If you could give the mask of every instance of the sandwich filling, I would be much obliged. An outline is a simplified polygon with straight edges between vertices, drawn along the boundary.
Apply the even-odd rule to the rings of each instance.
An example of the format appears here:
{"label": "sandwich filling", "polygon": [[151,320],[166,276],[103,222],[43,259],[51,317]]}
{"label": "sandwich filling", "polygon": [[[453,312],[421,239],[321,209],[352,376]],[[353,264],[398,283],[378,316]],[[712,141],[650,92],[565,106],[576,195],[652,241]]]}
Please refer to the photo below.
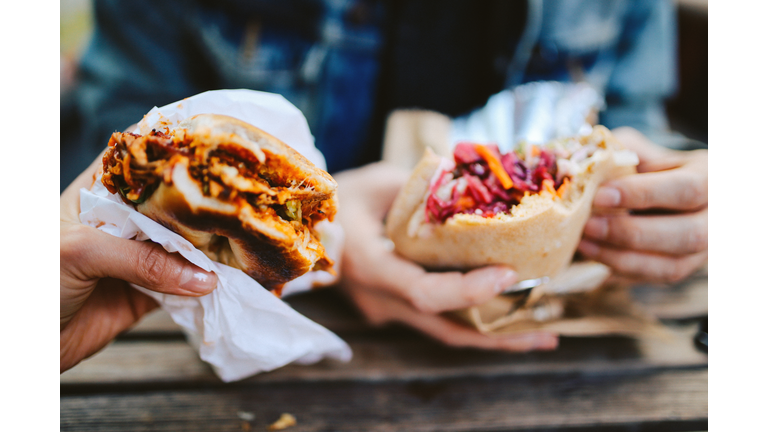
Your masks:
{"label": "sandwich filling", "polygon": [[441,166],[431,182],[425,203],[425,223],[443,223],[456,214],[473,214],[488,218],[507,213],[527,195],[548,194],[554,199],[562,198],[569,189],[574,176],[583,171],[585,161],[601,148],[605,148],[604,141],[583,143],[574,138],[550,143],[545,146],[527,145],[524,150],[520,149],[501,154],[496,144],[485,145],[467,142],[458,143],[454,150],[453,161]]}
{"label": "sandwich filling", "polygon": [[[264,149],[244,147],[237,143],[238,137],[233,135],[230,140],[204,140],[180,130],[168,134],[154,130],[145,136],[128,133],[114,133],[109,142],[109,147],[102,160],[104,171],[102,182],[111,193],[118,193],[127,204],[138,205],[147,200],[162,183],[172,184],[173,167],[182,161],[187,164],[190,177],[197,182],[203,195],[241,207],[249,205],[260,218],[271,220],[286,228],[290,226],[305,243],[312,238],[321,249],[318,236],[314,229],[315,224],[325,219],[332,221],[335,214],[335,207],[331,197],[315,193],[312,182],[288,161],[282,160],[283,156],[272,154]],[[323,252],[314,269],[330,269],[333,263]]]}

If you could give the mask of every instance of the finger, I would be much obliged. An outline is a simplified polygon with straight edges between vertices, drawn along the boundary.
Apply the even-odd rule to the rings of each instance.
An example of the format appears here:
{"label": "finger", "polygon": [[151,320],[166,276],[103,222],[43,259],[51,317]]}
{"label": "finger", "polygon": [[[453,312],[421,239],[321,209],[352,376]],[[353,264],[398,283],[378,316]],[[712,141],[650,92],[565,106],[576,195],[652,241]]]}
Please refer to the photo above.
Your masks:
{"label": "finger", "polygon": [[641,162],[646,161],[664,159],[668,158],[673,152],[662,146],[655,144],[640,132],[633,128],[629,127],[621,127],[613,130],[612,132],[618,141],[619,141],[628,149],[636,153]]}
{"label": "finger", "polygon": [[61,212],[62,218],[67,218],[67,222],[74,222],[79,223],[77,216],[79,213],[79,192],[81,188],[90,189],[94,181],[94,176],[101,164],[101,153],[62,193],[60,198]]}
{"label": "finger", "polygon": [[170,254],[157,244],[117,238],[89,227],[84,226],[66,233],[67,237],[62,239],[62,243],[66,243],[70,248],[62,248],[62,255],[69,254],[61,259],[75,264],[80,270],[85,278],[99,278],[110,277],[123,280],[161,293],[190,296],[201,296],[209,293],[216,287],[217,281],[216,275],[198,268],[178,254]]}
{"label": "finger", "polygon": [[413,313],[402,317],[401,321],[430,336],[450,346],[459,347],[467,347],[491,350],[503,350],[517,352],[525,352],[535,350],[554,350],[558,345],[558,337],[554,334],[537,332],[495,337],[484,335],[475,330],[459,324],[439,315],[434,315]]}
{"label": "finger", "polygon": [[584,236],[589,239],[626,249],[675,255],[685,255],[705,251],[708,247],[708,211],[705,209],[698,212],[673,215],[655,216],[622,215],[612,216],[592,216],[585,225]]}
{"label": "finger", "polygon": [[[410,175],[410,171],[382,162],[378,162],[364,167],[346,171],[333,175],[337,182],[339,199],[345,203],[345,209],[340,210],[339,216],[342,217],[347,214],[363,213],[364,217],[372,218],[380,224],[394,201],[398,193]],[[358,207],[349,207],[356,204]]]}
{"label": "finger", "polygon": [[372,323],[381,324],[392,321],[400,322],[410,326],[450,346],[521,352],[535,350],[548,350],[555,349],[558,344],[558,338],[556,334],[541,332],[495,337],[484,335],[475,330],[438,315],[427,314],[419,312],[400,300],[377,292],[348,289],[348,292],[361,310]]}
{"label": "finger", "polygon": [[611,267],[620,274],[641,278],[645,280],[670,283],[678,282],[691,274],[706,261],[708,252],[706,251],[679,257],[655,254],[619,249],[613,247],[595,243],[587,240],[582,240],[577,249],[588,258],[601,262]]}
{"label": "finger", "polygon": [[630,127],[622,127],[613,130],[614,135],[624,146],[638,155],[639,161],[637,168],[637,172],[642,173],[666,170],[682,166],[686,163],[687,152],[675,151],[654,143],[640,132]]}
{"label": "finger", "polygon": [[599,188],[594,199],[594,205],[598,207],[617,207],[631,209],[650,209],[654,208],[678,210],[692,210],[700,208],[707,204],[708,194],[707,176],[698,172],[682,169],[674,169],[669,171],[653,172],[633,175],[610,181]]}
{"label": "finger", "polygon": [[388,253],[379,260],[380,265],[376,269],[376,283],[371,285],[382,287],[388,292],[404,300],[420,312],[433,314],[445,311],[461,309],[486,302],[498,295],[517,281],[517,274],[509,267],[495,266],[478,269],[465,273],[456,271],[442,273],[425,271],[423,268],[392,253]]}

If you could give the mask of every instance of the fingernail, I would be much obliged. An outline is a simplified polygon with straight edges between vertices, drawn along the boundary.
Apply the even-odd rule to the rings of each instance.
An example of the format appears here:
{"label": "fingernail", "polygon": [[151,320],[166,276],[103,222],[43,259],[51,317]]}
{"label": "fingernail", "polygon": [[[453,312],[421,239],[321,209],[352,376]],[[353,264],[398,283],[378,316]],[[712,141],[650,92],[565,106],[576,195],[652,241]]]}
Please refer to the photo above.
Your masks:
{"label": "fingernail", "polygon": [[216,286],[217,282],[217,278],[215,274],[211,272],[207,272],[193,265],[185,265],[180,278],[180,288],[195,293],[206,294],[212,291]]}
{"label": "fingernail", "polygon": [[594,205],[600,207],[615,207],[619,205],[621,200],[621,195],[618,189],[611,187],[600,187],[597,191],[593,203]]}
{"label": "fingernail", "polygon": [[606,238],[608,234],[608,223],[606,218],[602,217],[591,217],[587,222],[584,229],[584,234],[589,237],[601,240]]}
{"label": "fingernail", "polygon": [[581,253],[589,257],[593,257],[599,254],[599,246],[592,242],[586,240],[582,240],[579,244],[578,249]]}
{"label": "fingernail", "polygon": [[498,279],[494,288],[495,293],[498,294],[510,287],[517,282],[517,273],[511,270],[506,270],[502,276]]}

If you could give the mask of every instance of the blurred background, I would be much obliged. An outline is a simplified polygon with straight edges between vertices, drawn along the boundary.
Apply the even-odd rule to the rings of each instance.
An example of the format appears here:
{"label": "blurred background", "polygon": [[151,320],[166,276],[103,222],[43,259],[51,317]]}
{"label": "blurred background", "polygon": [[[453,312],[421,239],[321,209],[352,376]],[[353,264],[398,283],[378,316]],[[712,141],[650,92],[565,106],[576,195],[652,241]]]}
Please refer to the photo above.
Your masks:
{"label": "blurred background", "polygon": [[[108,136],[99,137],[99,143],[84,143],[84,140],[94,140],[86,132],[90,120],[84,116],[79,101],[83,89],[81,85],[80,61],[90,41],[95,26],[92,0],[61,0],[60,19],[60,73],[61,163],[60,186],[62,191],[97,155],[90,150],[106,144]],[[708,80],[707,70],[708,34],[708,2],[704,0],[676,0],[675,4],[678,37],[677,68],[678,81],[675,93],[665,104],[671,129],[703,144],[707,144]],[[367,20],[365,9],[351,8],[353,20]],[[168,102],[159,100],[157,106]],[[152,107],[147,106],[144,113]]]}
{"label": "blurred background", "polygon": [[91,37],[93,29],[93,10],[91,0],[61,0],[60,7],[60,142],[61,147],[60,166],[60,190],[63,190],[90,163],[79,151],[75,151],[78,142],[81,138],[83,126],[76,100],[76,94],[78,90],[78,63]]}

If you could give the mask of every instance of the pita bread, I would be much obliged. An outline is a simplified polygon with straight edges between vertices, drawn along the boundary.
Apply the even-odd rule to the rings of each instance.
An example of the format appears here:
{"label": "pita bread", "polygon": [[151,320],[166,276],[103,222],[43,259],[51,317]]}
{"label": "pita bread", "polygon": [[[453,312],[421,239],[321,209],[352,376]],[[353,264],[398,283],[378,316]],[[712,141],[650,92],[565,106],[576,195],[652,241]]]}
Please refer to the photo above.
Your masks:
{"label": "pita bread", "polygon": [[578,138],[582,145],[596,143],[599,149],[586,160],[583,172],[571,178],[571,185],[561,198],[544,192],[526,197],[508,212],[488,218],[473,214],[456,214],[441,224],[425,222],[425,202],[431,181],[437,172],[442,159],[428,149],[394,202],[386,220],[386,233],[394,243],[396,252],[432,270],[453,269],[466,270],[487,265],[500,264],[515,268],[521,280],[555,275],[566,268],[572,259],[591,209],[592,202],[599,184],[610,179],[635,173],[636,160],[628,163],[623,157],[627,153],[606,127],[596,126],[590,135]]}

